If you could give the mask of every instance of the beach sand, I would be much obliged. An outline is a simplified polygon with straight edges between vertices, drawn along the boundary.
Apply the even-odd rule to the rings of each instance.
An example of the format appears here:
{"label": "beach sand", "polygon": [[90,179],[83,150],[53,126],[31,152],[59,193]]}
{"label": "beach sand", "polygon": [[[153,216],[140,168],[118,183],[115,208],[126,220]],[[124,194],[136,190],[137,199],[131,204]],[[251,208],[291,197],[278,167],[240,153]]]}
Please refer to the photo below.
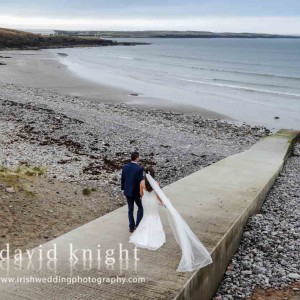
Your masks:
{"label": "beach sand", "polygon": [[[23,86],[53,90],[63,94],[88,98],[97,101],[125,103],[134,106],[148,109],[151,108],[161,109],[166,111],[170,111],[189,113],[198,113],[205,117],[209,118],[229,120],[234,120],[225,115],[214,112],[206,109],[191,105],[182,105],[162,99],[144,97],[140,95],[136,96],[130,95],[137,93],[133,90],[126,90],[110,86],[98,84],[79,77],[64,65],[60,63],[56,56],[53,53],[46,50],[26,51],[10,50],[12,51],[0,51],[0,63],[3,62],[7,65],[0,66],[0,82],[19,84]],[[57,48],[57,53],[61,53],[63,50]],[[12,58],[1,58],[3,56]]]}

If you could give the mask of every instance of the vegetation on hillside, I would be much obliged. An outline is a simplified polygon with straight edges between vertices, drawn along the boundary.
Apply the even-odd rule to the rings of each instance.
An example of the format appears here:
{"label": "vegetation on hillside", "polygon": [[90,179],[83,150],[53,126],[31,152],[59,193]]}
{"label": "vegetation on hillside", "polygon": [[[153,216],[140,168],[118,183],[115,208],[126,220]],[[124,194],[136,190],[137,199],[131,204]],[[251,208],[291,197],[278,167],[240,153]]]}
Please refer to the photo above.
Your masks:
{"label": "vegetation on hillside", "polygon": [[97,37],[84,37],[62,36],[49,36],[37,34],[30,33],[22,31],[15,30],[3,28],[0,28],[0,49],[31,49],[54,48],[79,47],[80,46],[103,46],[120,45],[118,44],[127,45],[134,45],[137,43],[119,43],[114,41],[101,39]]}

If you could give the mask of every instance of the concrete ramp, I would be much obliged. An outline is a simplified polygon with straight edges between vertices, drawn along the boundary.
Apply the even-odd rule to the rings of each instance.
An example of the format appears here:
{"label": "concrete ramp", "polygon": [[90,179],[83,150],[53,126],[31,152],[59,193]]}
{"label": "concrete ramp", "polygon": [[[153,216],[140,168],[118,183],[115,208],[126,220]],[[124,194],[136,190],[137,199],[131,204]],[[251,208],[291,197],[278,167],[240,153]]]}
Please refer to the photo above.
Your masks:
{"label": "concrete ramp", "polygon": [[[168,242],[158,251],[139,250],[135,254],[133,245],[128,243],[127,207],[123,207],[93,221],[41,246],[36,248],[31,259],[25,258],[21,264],[13,258],[0,264],[0,299],[8,300],[13,299],[128,299],[195,299],[208,300],[212,298],[226,269],[228,262],[236,251],[245,225],[250,215],[259,210],[283,165],[294,140],[300,132],[282,130],[274,135],[263,139],[247,151],[231,156],[180,180],[164,188],[164,190],[180,213],[211,253],[214,263],[203,269],[190,273],[180,273],[176,272],[181,256],[180,250],[173,236],[162,207],[161,214]],[[20,283],[20,278],[29,281],[31,276],[50,280],[46,283]],[[44,256],[49,249],[50,257],[54,252],[55,243],[57,256],[56,264]],[[50,282],[56,279],[57,281],[70,278],[78,279],[74,284]],[[77,262],[69,261],[71,250],[76,249]],[[3,284],[3,277],[12,282]],[[44,260],[39,260],[41,252]],[[120,261],[120,254],[124,258]]]}

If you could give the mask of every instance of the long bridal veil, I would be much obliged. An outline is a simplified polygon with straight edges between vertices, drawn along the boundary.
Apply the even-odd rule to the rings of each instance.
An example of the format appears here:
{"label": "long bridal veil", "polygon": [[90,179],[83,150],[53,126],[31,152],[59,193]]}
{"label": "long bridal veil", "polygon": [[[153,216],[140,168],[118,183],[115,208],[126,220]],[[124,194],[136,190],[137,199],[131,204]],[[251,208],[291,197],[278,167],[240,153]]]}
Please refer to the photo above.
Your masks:
{"label": "long bridal veil", "polygon": [[147,179],[153,189],[160,198],[165,206],[169,222],[176,240],[180,247],[182,252],[182,256],[177,270],[179,272],[187,272],[202,268],[211,263],[212,263],[212,259],[209,253],[178,212],[164,193],[157,183],[150,174],[146,174]]}

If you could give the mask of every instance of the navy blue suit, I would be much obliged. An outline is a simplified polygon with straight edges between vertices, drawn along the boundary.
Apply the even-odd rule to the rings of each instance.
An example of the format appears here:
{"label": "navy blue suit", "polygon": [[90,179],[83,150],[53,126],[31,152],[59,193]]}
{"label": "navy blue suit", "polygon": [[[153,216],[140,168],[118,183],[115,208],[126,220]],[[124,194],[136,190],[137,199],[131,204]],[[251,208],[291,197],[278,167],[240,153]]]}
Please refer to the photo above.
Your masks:
{"label": "navy blue suit", "polygon": [[[135,163],[131,162],[123,167],[121,179],[121,188],[124,192],[124,194],[127,198],[128,208],[129,228],[132,230],[138,226],[143,216],[143,209],[140,196],[140,184],[143,179],[143,168]],[[133,214],[134,210],[134,202],[138,207],[136,223],[135,222]]]}

